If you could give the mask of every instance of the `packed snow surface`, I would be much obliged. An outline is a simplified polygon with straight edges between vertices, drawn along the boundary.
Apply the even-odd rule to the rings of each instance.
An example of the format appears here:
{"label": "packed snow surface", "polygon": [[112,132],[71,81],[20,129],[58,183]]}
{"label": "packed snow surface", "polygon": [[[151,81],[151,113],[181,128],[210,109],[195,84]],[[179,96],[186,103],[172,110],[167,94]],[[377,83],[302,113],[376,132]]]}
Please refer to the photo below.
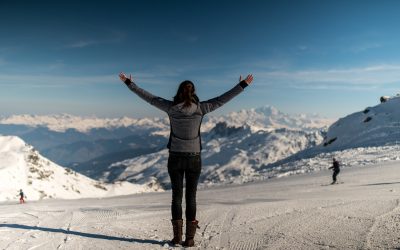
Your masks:
{"label": "packed snow surface", "polygon": [[[331,172],[326,170],[315,173],[246,184],[209,188],[198,191],[198,210],[197,217],[200,227],[195,235],[196,246],[191,249],[329,249],[400,249],[400,189],[399,160],[391,163],[341,169],[338,185],[329,185],[331,178]],[[19,205],[16,201],[0,204],[0,249],[169,249],[181,249],[172,247],[167,242],[172,236],[170,217],[170,191],[161,193],[150,193],[99,199],[61,200],[46,200]]]}

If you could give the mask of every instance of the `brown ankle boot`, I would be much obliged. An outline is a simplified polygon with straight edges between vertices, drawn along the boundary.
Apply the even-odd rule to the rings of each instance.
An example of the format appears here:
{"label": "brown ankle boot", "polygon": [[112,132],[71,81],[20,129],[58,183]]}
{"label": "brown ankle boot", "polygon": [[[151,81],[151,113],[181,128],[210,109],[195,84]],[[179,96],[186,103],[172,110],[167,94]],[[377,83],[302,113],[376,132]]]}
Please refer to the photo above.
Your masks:
{"label": "brown ankle boot", "polygon": [[183,246],[188,247],[190,247],[194,246],[194,238],[196,231],[197,228],[201,228],[198,225],[198,221],[196,220],[192,221],[187,221],[186,224],[186,236],[185,240],[183,244]]}
{"label": "brown ankle boot", "polygon": [[171,243],[175,245],[178,244],[182,244],[182,236],[183,232],[182,230],[183,224],[183,220],[181,219],[179,220],[171,220],[173,228],[173,234],[174,236],[172,240],[171,239]]}

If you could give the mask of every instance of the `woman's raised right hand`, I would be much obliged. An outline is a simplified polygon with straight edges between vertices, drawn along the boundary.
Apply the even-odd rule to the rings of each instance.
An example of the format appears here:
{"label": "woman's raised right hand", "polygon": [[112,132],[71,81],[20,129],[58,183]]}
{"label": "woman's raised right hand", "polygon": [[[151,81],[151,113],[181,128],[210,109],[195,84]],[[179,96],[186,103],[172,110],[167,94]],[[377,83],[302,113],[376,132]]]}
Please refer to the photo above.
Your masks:
{"label": "woman's raised right hand", "polygon": [[124,84],[127,79],[128,79],[132,82],[133,82],[131,74],[130,73],[129,78],[125,75],[126,74],[122,72],[119,74],[119,78],[121,79],[122,82],[123,80]]}

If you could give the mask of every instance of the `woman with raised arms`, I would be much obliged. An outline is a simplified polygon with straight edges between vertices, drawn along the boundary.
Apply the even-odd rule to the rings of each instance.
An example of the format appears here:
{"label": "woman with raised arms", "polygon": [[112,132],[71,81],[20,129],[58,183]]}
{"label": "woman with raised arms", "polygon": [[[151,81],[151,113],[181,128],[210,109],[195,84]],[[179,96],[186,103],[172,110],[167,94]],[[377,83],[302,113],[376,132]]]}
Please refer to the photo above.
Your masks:
{"label": "woman with raised arms", "polygon": [[[196,94],[193,82],[186,80],[182,82],[179,86],[176,94],[172,101],[153,95],[136,85],[133,80],[131,74],[128,78],[124,73],[120,73],[119,77],[127,86],[132,91],[148,103],[167,113],[170,121],[170,136],[168,146],[169,151],[168,168],[168,172],[170,177],[172,190],[172,201],[171,206],[173,233],[172,244],[181,244],[185,247],[189,247],[194,246],[194,236],[199,223],[196,219],[196,196],[197,186],[201,170],[201,148],[200,127],[204,115],[213,111],[220,107],[242,92],[248,86],[252,83],[254,77],[250,74],[244,80],[240,77],[239,82],[233,88],[221,95],[212,99],[205,101],[200,101]],[[182,244],[182,230],[183,225],[182,210],[183,186],[184,178],[186,182],[185,198],[186,200],[186,234],[185,240]]]}

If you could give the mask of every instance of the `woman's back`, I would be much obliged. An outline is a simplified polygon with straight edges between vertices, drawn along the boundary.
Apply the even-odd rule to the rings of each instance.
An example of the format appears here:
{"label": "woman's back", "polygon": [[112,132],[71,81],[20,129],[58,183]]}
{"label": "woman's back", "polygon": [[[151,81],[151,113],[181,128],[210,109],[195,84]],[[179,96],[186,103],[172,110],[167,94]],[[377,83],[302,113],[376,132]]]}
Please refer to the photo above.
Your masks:
{"label": "woman's back", "polygon": [[201,148],[201,145],[199,133],[203,114],[199,104],[192,103],[189,107],[184,107],[184,103],[180,103],[171,107],[168,114],[170,121],[171,130],[170,141],[170,151],[177,152],[200,152]]}

